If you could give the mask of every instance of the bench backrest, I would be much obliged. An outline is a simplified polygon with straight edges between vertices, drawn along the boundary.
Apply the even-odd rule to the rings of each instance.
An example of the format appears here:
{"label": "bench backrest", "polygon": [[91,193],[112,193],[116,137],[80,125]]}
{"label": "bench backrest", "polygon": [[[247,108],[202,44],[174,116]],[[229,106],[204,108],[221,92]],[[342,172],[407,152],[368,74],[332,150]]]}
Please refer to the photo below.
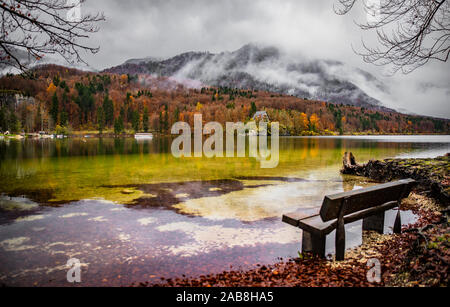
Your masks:
{"label": "bench backrest", "polygon": [[393,201],[397,201],[400,199],[408,196],[415,182],[413,179],[405,179],[403,180],[395,181],[366,188],[325,196],[320,212],[320,216],[324,222],[338,218],[340,209],[344,199],[346,199],[346,204],[344,212],[344,215],[346,215],[366,209],[374,207]]}

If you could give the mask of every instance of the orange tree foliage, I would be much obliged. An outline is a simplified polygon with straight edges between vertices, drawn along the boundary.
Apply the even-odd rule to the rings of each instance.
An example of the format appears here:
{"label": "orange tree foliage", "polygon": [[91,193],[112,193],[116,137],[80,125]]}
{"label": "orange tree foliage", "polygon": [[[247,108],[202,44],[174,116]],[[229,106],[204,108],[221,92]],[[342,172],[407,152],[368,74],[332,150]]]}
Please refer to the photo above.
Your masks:
{"label": "orange tree foliage", "polygon": [[52,95],[54,94],[57,88],[56,87],[53,83],[54,82],[51,82],[47,89],[47,92]]}
{"label": "orange tree foliage", "polygon": [[318,116],[314,113],[313,113],[310,118],[310,130],[312,131],[316,131],[318,128],[319,120]]}

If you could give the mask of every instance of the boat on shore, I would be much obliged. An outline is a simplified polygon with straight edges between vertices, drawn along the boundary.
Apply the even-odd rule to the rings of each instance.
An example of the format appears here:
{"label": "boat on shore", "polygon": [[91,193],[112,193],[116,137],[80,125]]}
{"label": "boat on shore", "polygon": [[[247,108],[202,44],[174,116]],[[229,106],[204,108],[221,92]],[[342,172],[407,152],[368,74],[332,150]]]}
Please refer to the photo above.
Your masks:
{"label": "boat on shore", "polygon": [[153,134],[151,133],[136,133],[135,135],[135,139],[140,140],[149,140],[153,139]]}

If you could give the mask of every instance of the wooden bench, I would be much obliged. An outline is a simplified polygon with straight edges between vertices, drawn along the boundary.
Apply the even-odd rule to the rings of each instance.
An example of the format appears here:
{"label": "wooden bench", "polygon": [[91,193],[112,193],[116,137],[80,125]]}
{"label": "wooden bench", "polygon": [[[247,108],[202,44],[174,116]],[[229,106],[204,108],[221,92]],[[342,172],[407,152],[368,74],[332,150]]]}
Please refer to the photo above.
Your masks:
{"label": "wooden bench", "polygon": [[[325,250],[326,236],[336,228],[336,260],[343,260],[345,252],[345,229],[344,225],[359,220],[363,219],[363,230],[372,230],[383,234],[385,211],[399,206],[401,200],[407,197],[415,183],[414,179],[405,179],[397,181],[378,185],[366,188],[325,196],[319,214],[306,217],[296,213],[283,215],[282,221],[299,228],[303,229],[302,244],[302,252],[310,252],[321,257],[325,257]],[[394,225],[394,233],[401,233],[401,226],[400,212],[398,210]]]}

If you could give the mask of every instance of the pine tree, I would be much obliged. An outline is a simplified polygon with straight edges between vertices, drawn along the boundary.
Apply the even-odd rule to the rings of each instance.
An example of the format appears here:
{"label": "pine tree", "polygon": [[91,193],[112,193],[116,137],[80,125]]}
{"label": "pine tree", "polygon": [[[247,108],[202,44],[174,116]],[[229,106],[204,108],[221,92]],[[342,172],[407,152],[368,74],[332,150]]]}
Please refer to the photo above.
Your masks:
{"label": "pine tree", "polygon": [[59,104],[57,96],[55,92],[52,98],[52,104],[50,112],[51,117],[53,120],[54,124],[57,124],[58,122]]}
{"label": "pine tree", "polygon": [[129,92],[126,93],[125,104],[128,105],[131,101],[131,93]]}
{"label": "pine tree", "polygon": [[20,131],[21,127],[20,120],[19,120],[14,112],[11,112],[10,114],[8,123],[9,129],[13,133],[17,133]]}
{"label": "pine tree", "polygon": [[3,132],[8,130],[8,127],[6,117],[6,112],[4,108],[0,108],[0,132]]}
{"label": "pine tree", "polygon": [[145,107],[142,122],[143,120],[143,126],[144,132],[148,132],[149,130],[149,114],[148,109],[149,108]]}
{"label": "pine tree", "polygon": [[133,129],[135,132],[135,133],[139,132],[139,126],[140,122],[139,117],[140,117],[138,112],[137,111],[133,111],[132,114],[132,123]]}
{"label": "pine tree", "polygon": [[102,107],[99,107],[97,111],[97,122],[99,133],[102,134],[105,126],[105,115],[104,111]]}
{"label": "pine tree", "polygon": [[67,112],[63,110],[60,114],[60,124],[63,126],[67,126],[68,122],[68,116]]}
{"label": "pine tree", "polygon": [[112,125],[114,121],[114,106],[112,101],[111,98],[110,100],[108,95],[105,95],[103,103],[103,109],[105,125]]}
{"label": "pine tree", "polygon": [[132,123],[133,115],[133,109],[130,107],[128,107],[126,113],[126,119],[125,116],[125,111],[122,107],[121,112],[124,112],[122,113],[121,113],[125,123]]}
{"label": "pine tree", "polygon": [[58,87],[60,83],[60,79],[59,75],[55,75],[57,76],[54,76],[53,80],[53,84],[57,87]]}
{"label": "pine tree", "polygon": [[257,112],[257,108],[255,102],[251,102],[251,108],[250,112],[249,117],[253,117],[253,115]]}
{"label": "pine tree", "polygon": [[177,106],[174,113],[174,122],[178,122],[179,121],[180,111],[178,106]]}
{"label": "pine tree", "polygon": [[118,116],[120,117],[116,119],[114,123],[114,131],[116,135],[118,135],[122,133],[124,129],[124,125],[122,116]]}

